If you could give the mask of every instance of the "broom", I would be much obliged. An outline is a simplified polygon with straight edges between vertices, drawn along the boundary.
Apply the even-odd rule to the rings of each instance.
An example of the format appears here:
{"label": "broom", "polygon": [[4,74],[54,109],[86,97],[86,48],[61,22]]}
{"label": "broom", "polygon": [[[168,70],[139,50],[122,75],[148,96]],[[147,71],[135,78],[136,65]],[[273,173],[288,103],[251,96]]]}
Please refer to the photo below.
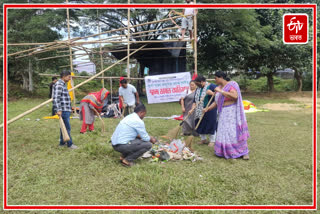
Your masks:
{"label": "broom", "polygon": [[205,96],[200,100],[201,101],[197,103],[195,107],[190,114],[188,114],[186,118],[176,127],[170,130],[167,134],[166,136],[165,134],[165,138],[167,138],[171,140],[174,139],[176,139],[180,131],[180,129],[183,124],[188,118],[196,108],[199,104],[200,103],[203,101]]}
{"label": "broom", "polygon": [[63,120],[62,117],[59,117],[59,122],[63,138],[64,143],[65,142],[70,141],[70,138],[67,131]]}
{"label": "broom", "polygon": [[101,129],[102,135],[105,131],[105,126],[104,122],[101,117],[97,110],[95,109],[93,109],[98,117],[100,119],[102,128]]}
{"label": "broom", "polygon": [[125,109],[126,109],[126,105],[124,103],[123,106],[121,107],[123,107],[121,115],[121,119],[125,118],[124,117]]}
{"label": "broom", "polygon": [[[190,147],[192,147],[192,143],[194,138],[195,137],[191,135],[191,136],[188,137],[185,141],[185,145],[190,148],[191,152],[192,151],[194,150]],[[199,126],[205,114],[206,113],[202,113],[202,114],[194,130],[198,130],[197,129]],[[209,105],[210,104],[214,97],[215,96],[211,96],[211,97],[207,105],[206,106],[207,109]]]}

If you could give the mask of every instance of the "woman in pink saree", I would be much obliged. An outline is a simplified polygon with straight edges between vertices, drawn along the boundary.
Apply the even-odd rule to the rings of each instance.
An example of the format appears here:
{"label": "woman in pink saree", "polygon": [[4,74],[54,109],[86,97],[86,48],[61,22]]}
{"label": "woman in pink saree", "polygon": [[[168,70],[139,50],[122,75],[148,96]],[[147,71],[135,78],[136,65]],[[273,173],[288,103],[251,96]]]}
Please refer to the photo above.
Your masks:
{"label": "woman in pink saree", "polygon": [[209,111],[212,109],[217,108],[218,110],[218,124],[216,141],[214,147],[216,156],[227,158],[226,159],[243,157],[241,158],[248,160],[249,158],[249,152],[247,142],[248,138],[250,137],[242,100],[241,92],[239,86],[235,81],[231,81],[224,72],[219,71],[215,73],[215,78],[216,84],[220,86],[215,88],[216,93],[215,102],[206,109],[204,109],[204,112]]}

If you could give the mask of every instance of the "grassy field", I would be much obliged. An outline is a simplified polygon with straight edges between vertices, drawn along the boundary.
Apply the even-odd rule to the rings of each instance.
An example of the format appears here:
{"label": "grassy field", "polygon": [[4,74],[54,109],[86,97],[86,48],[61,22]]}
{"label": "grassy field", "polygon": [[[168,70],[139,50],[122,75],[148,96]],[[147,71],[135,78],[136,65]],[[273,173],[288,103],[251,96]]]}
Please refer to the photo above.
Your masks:
{"label": "grassy field", "polygon": [[[205,161],[192,163],[188,161],[171,161],[163,164],[157,163],[152,163],[147,160],[139,160],[137,166],[130,168],[124,168],[118,163],[119,153],[115,152],[108,142],[119,120],[115,119],[104,119],[107,132],[103,137],[100,133],[100,121],[96,122],[96,132],[80,135],[80,121],[76,119],[71,120],[73,142],[81,148],[73,151],[63,148],[59,148],[59,126],[57,120],[44,120],[40,118],[51,113],[51,105],[39,110],[10,125],[8,141],[8,201],[10,205],[16,204],[23,205],[76,205],[80,204],[101,205],[117,204],[122,205],[178,205],[182,204],[195,205],[299,205],[312,205],[312,115],[310,109],[303,109],[296,111],[275,111],[247,114],[248,123],[251,136],[249,141],[250,161],[228,160],[215,157],[212,149],[204,145],[195,145],[196,152],[203,157]],[[157,119],[145,119],[147,130],[151,135],[158,136],[166,134],[168,130],[178,125],[177,121]],[[180,113],[180,106],[176,103],[167,104],[147,105],[148,116],[169,116]],[[23,99],[9,103],[9,119],[44,101],[39,99]],[[255,97],[243,97],[252,101],[258,106],[268,103],[296,103],[296,101],[281,98]],[[262,213],[307,213],[304,211],[297,212],[291,211],[265,211]],[[221,213],[247,213],[244,211],[222,211]],[[188,211],[187,213],[210,213],[201,211]],[[166,213],[177,213],[174,211]],[[111,213],[120,213],[116,211]]]}

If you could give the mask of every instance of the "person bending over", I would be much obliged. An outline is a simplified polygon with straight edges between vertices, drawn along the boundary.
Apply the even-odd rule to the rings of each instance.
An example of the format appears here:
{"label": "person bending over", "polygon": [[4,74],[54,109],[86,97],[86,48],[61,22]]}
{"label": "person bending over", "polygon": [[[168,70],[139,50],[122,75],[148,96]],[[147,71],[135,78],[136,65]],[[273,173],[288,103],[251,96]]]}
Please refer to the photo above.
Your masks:
{"label": "person bending over", "polygon": [[138,104],[135,108],[133,113],[124,118],[117,126],[115,131],[112,136],[111,141],[114,149],[122,154],[120,158],[121,163],[125,166],[130,166],[134,165],[134,161],[146,152],[151,149],[152,145],[151,143],[156,143],[156,138],[152,137],[147,133],[143,119],[147,113],[146,108],[143,104]]}

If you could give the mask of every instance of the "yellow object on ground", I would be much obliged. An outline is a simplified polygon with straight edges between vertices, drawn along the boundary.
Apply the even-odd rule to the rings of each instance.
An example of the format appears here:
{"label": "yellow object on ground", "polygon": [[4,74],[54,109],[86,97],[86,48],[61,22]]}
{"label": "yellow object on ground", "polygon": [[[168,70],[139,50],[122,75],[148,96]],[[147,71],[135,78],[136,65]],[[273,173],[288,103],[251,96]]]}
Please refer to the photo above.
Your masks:
{"label": "yellow object on ground", "polygon": [[[67,85],[67,88],[68,90],[72,88],[74,84],[73,85],[73,80],[70,80]],[[72,102],[74,98],[74,94],[73,91],[70,91],[69,93],[71,100]],[[71,76],[75,76],[73,72],[71,72]]]}
{"label": "yellow object on ground", "polygon": [[244,109],[245,113],[251,113],[262,112],[266,112],[270,110],[266,110],[262,109],[264,110],[257,109],[255,105],[251,102],[247,100],[243,100],[242,103],[243,101]]}
{"label": "yellow object on ground", "polygon": [[[59,119],[58,115],[53,115],[55,116],[48,116],[41,118],[44,119]],[[72,117],[69,118],[72,119]]]}

